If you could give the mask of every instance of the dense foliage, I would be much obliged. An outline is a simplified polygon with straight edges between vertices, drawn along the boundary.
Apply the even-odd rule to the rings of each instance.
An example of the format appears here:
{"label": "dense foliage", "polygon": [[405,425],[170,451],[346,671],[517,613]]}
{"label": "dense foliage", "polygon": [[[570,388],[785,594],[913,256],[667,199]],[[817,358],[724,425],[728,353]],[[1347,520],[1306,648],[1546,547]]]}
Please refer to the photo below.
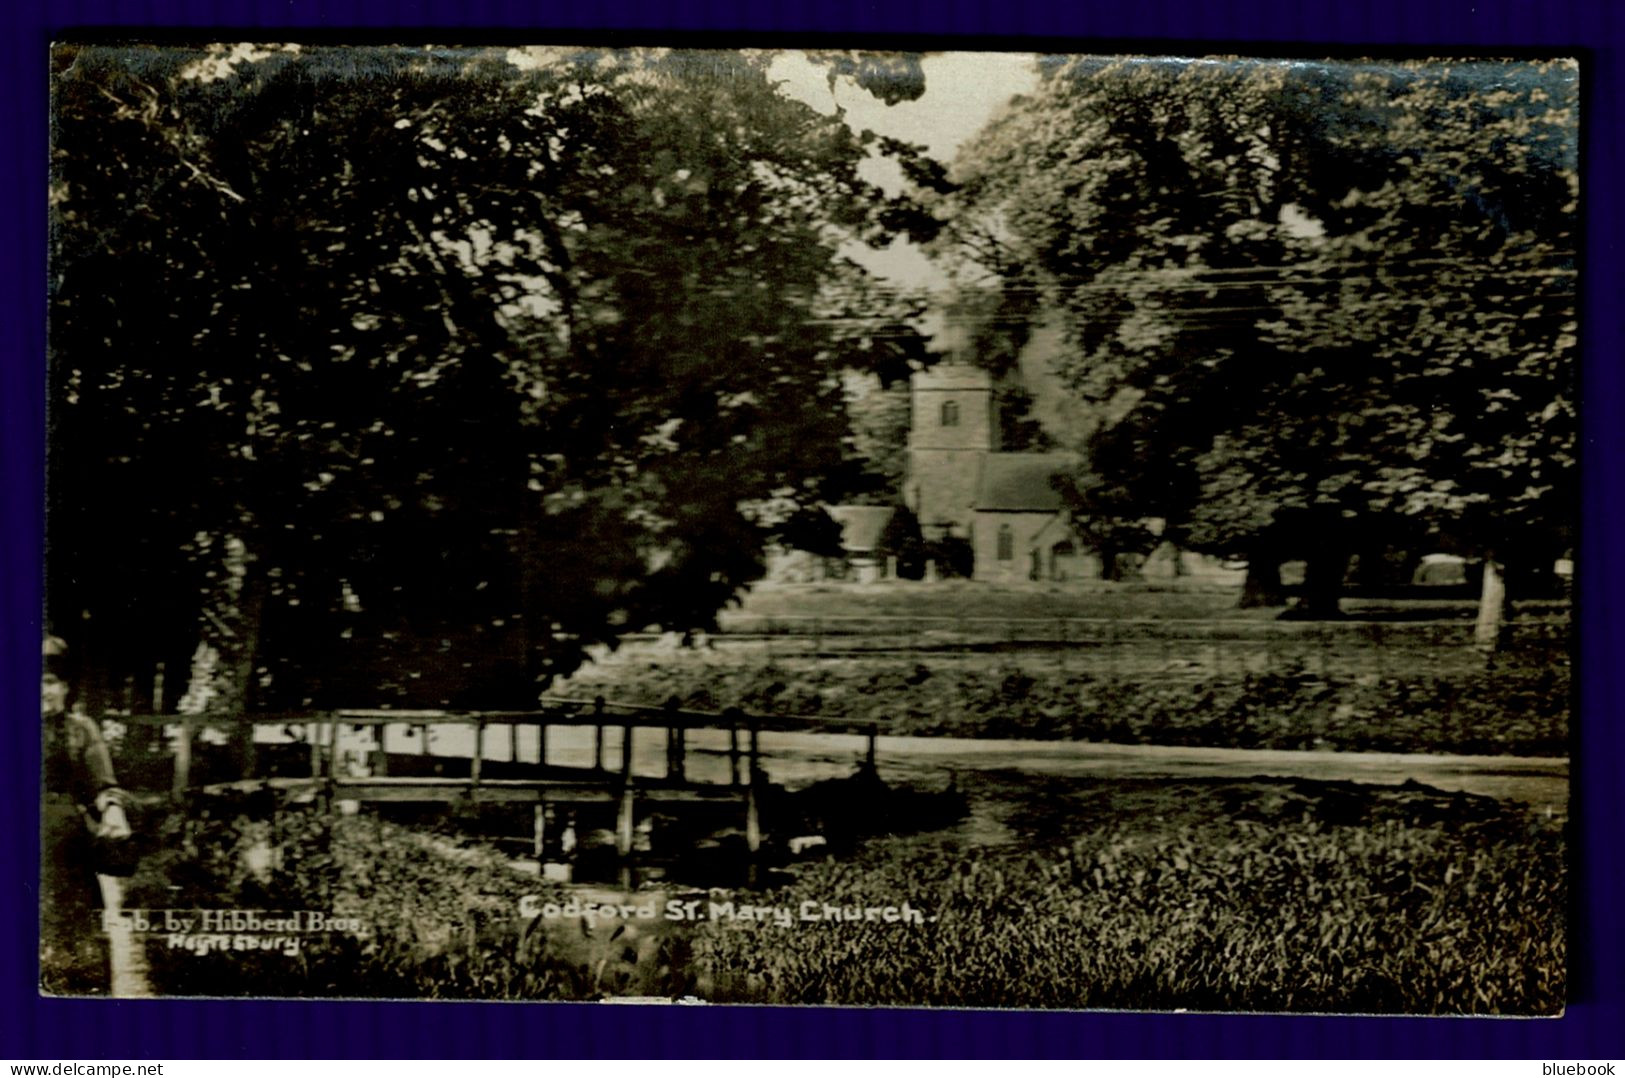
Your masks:
{"label": "dense foliage", "polygon": [[1158,516],[1179,543],[1222,555],[1246,555],[1263,574],[1285,557],[1311,558],[1310,608],[1332,610],[1349,555],[1448,540],[1525,570],[1547,567],[1573,540],[1576,369],[1577,73],[1572,63],[1303,64],[1067,56],[1045,64],[1043,81],[964,148],[949,175],[960,187],[943,201],[943,240],[966,282],[990,288],[988,343],[1008,356],[1039,328],[1062,332],[1058,368],[1076,396],[1093,405],[1090,463],[1069,486],[1084,529],[1105,549],[1150,541],[1138,522]]}
{"label": "dense foliage", "polygon": [[[528,702],[541,678],[576,665],[585,645],[642,625],[701,626],[761,567],[762,548],[799,506],[835,498],[861,467],[848,438],[841,373],[857,369],[895,378],[913,352],[906,332],[867,337],[838,316],[855,301],[882,315],[848,246],[888,242],[910,211],[859,174],[874,152],[906,154],[784,95],[769,73],[773,54],[646,50],[60,47],[54,56],[49,614],[94,693],[132,673],[144,693],[155,659],[180,672],[200,637],[217,652],[222,695],[199,706],[286,705],[388,689],[429,703]],[[828,53],[832,78],[853,78],[891,100],[917,96],[918,63]]]}
{"label": "dense foliage", "polygon": [[171,820],[171,841],[145,861],[125,900],[130,908],[310,911],[359,919],[365,931],[309,934],[300,939],[299,954],[236,952],[200,954],[170,946],[167,934],[146,938],[151,981],[160,992],[173,995],[344,996],[411,998],[580,998],[592,994],[592,973],[552,952],[541,937],[518,938],[516,910],[520,897],[551,890],[515,872],[503,858],[488,850],[463,847],[375,819],[330,816],[316,812],[235,815],[217,810],[215,816],[189,822]]}

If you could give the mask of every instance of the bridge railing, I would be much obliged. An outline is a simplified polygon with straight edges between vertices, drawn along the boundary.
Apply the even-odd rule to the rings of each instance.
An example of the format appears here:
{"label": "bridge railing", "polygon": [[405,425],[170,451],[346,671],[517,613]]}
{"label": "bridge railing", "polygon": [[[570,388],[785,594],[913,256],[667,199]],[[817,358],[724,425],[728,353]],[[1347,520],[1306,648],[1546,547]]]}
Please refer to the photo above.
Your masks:
{"label": "bridge railing", "polygon": [[[310,774],[281,781],[322,789],[336,800],[442,801],[466,795],[477,800],[530,800],[536,802],[535,846],[539,855],[548,800],[618,800],[617,835],[622,854],[630,850],[635,801],[640,797],[669,801],[737,797],[745,803],[747,847],[754,853],[762,841],[756,798],[763,776],[759,736],[763,729],[865,734],[864,771],[874,775],[880,720],[823,716],[760,715],[733,708],[716,711],[681,708],[675,700],[661,706],[568,697],[546,697],[540,710],[468,711],[401,709],[338,709],[318,712],[225,714],[221,713],[118,716],[126,726],[176,728],[171,796],[182,801],[193,791],[193,746],[201,728],[225,729],[241,735],[240,779],[216,786],[273,785],[273,779],[258,779],[254,729],[266,726],[298,727],[310,751]],[[344,774],[338,740],[341,728],[404,726],[469,728],[473,731],[467,778]],[[536,729],[535,777],[492,779],[485,774],[487,729],[493,727]],[[702,783],[692,780],[687,767],[688,733],[696,729],[722,729],[728,731],[728,777],[725,783]],[[593,726],[593,767],[579,775],[548,774],[548,728]],[[632,775],[634,731],[663,729],[666,738],[665,775],[654,781]],[[619,759],[614,767],[604,766],[605,730],[621,728]],[[516,739],[511,736],[508,762],[519,763]],[[418,743],[427,754],[427,736]]]}

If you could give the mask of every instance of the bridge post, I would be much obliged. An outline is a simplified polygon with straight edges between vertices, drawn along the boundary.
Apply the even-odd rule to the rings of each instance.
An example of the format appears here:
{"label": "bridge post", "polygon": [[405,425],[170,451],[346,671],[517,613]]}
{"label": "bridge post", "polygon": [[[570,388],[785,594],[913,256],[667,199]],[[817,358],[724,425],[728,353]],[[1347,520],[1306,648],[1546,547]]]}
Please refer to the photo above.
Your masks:
{"label": "bridge post", "polygon": [[745,799],[746,813],[745,830],[747,849],[753,859],[759,852],[762,839],[757,791],[757,784],[753,779],[745,788]]}
{"label": "bridge post", "polygon": [[878,729],[877,724],[871,723],[867,729],[867,739],[865,765],[866,771],[872,776],[877,776],[877,765],[876,756]]}
{"label": "bridge post", "polygon": [[629,723],[623,726],[623,740],[621,750],[620,779],[621,796],[617,817],[616,840],[617,853],[624,862],[631,855],[635,817],[635,806],[632,773],[634,727]]}
{"label": "bridge post", "polygon": [[239,758],[239,768],[242,778],[247,779],[254,778],[257,770],[258,754],[254,736],[256,728],[251,716],[245,713],[239,719],[240,728],[234,739],[237,743]]}
{"label": "bridge post", "polygon": [[739,781],[739,767],[741,754],[737,721],[731,719],[729,729],[729,768],[730,772],[729,781],[730,785],[737,785]]}
{"label": "bridge post", "polygon": [[674,695],[667,698],[663,706],[666,723],[666,778],[670,779],[679,773],[681,765],[678,758],[677,737],[678,709],[681,701]]}
{"label": "bridge post", "polygon": [[336,714],[330,714],[328,725],[329,732],[328,743],[328,774],[330,779],[336,782],[341,777],[340,754],[338,745],[339,735],[339,722]]}
{"label": "bridge post", "polygon": [[543,858],[545,845],[547,804],[544,796],[541,796],[534,808],[533,825],[533,854],[539,861]]}
{"label": "bridge post", "polygon": [[478,786],[481,780],[482,768],[483,745],[485,724],[483,719],[477,719],[474,725],[474,731],[475,737],[471,765],[470,777],[472,786]]}
{"label": "bridge post", "polygon": [[338,747],[339,729],[338,712],[326,712],[324,716],[327,726],[326,783],[321,787],[320,802],[324,810],[330,813],[341,811],[335,790],[340,774],[340,755]]}
{"label": "bridge post", "polygon": [[594,730],[594,770],[605,770],[603,758],[604,725],[603,718],[606,706],[606,698],[601,695],[595,695],[593,702],[593,714],[596,720]]}
{"label": "bridge post", "polygon": [[635,823],[635,796],[633,784],[628,780],[623,783],[617,817],[616,846],[618,856],[624,862],[630,858],[632,852]]}
{"label": "bridge post", "polygon": [[761,777],[758,764],[759,756],[758,727],[753,720],[749,728],[748,757],[748,776],[745,791],[746,820],[745,825],[747,849],[753,860],[750,868],[751,878],[753,883],[756,870],[754,859],[760,850],[762,838],[758,794],[758,788]]}

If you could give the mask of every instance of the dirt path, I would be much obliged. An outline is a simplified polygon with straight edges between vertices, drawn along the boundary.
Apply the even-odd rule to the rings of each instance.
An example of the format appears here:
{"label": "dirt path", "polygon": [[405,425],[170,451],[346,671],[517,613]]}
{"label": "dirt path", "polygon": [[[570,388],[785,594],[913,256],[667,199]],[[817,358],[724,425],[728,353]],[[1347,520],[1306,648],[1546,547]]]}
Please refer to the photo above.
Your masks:
{"label": "dirt path", "polygon": [[[1163,778],[1180,779],[1282,777],[1398,785],[1410,780],[1438,788],[1525,802],[1540,810],[1567,811],[1570,764],[1566,758],[1294,751],[1108,744],[1079,742],[881,736],[876,759],[883,779],[941,785],[952,772],[1011,772],[1057,778]],[[765,768],[772,780],[792,788],[849,774],[864,755],[865,739],[858,735],[765,732],[760,736]],[[696,778],[724,781],[727,774],[727,733],[716,730],[693,730],[689,734],[690,772]],[[555,728],[549,742],[549,761],[586,766],[592,759],[591,731],[586,728]],[[664,763],[664,741],[651,732],[634,740],[634,770],[643,774],[658,774]],[[618,731],[607,731],[606,758],[619,759]]]}
{"label": "dirt path", "polygon": [[1569,785],[1568,760],[1551,758],[1483,757],[1381,753],[1317,752],[1091,744],[1045,745],[1035,750],[1031,744],[1001,742],[985,745],[963,742],[950,746],[897,746],[893,758],[883,737],[879,756],[901,775],[944,766],[975,771],[1009,770],[1052,777],[1091,778],[1299,778],[1393,785],[1414,781],[1437,788],[1525,802],[1539,809],[1566,812]]}
{"label": "dirt path", "polygon": [[[1569,767],[1567,758],[1274,750],[1110,744],[1088,742],[881,736],[876,756],[882,779],[941,787],[954,772],[1012,772],[1031,776],[1074,779],[1145,778],[1189,779],[1275,777],[1398,785],[1410,780],[1437,788],[1524,802],[1540,810],[1567,812]],[[863,758],[866,741],[861,735],[763,732],[760,742],[764,766],[771,780],[795,790],[821,780],[849,775]],[[694,729],[688,735],[688,775],[696,780],[722,783],[728,779],[728,733],[717,729]],[[546,751],[549,763],[583,768],[593,764],[593,730],[588,727],[552,727]],[[648,728],[634,736],[633,774],[654,777],[665,773],[665,731]],[[443,728],[432,743],[433,755],[469,756],[473,736],[465,729]],[[602,764],[614,769],[620,760],[620,728],[605,729]],[[508,759],[507,739],[488,733],[485,754],[487,760]],[[518,743],[520,760],[536,759],[534,730],[525,730]],[[413,751],[393,729],[386,736],[391,751]],[[346,733],[340,745],[354,740]]]}

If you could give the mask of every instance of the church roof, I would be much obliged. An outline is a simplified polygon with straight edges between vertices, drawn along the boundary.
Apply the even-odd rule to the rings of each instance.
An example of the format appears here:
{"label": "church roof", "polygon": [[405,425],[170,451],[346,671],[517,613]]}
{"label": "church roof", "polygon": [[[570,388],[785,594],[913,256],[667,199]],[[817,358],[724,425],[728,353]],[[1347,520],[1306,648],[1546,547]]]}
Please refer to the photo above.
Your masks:
{"label": "church roof", "polygon": [[1075,462],[1069,455],[1058,453],[991,453],[983,458],[974,509],[980,511],[1035,512],[1056,512],[1064,508],[1064,502],[1052,482],[1053,476],[1074,466]]}
{"label": "church roof", "polygon": [[846,551],[856,553],[876,550],[880,543],[880,538],[895,512],[891,507],[879,506],[842,505],[828,507],[827,512],[842,528],[842,546]]}

